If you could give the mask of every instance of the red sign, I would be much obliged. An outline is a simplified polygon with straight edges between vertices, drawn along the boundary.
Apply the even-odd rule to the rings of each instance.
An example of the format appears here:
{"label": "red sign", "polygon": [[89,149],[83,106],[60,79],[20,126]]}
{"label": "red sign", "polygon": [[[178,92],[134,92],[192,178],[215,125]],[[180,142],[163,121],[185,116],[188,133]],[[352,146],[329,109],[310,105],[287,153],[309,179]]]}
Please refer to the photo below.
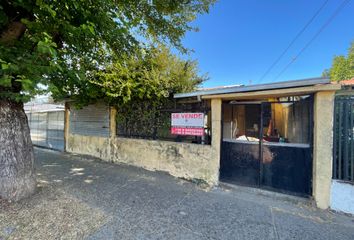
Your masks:
{"label": "red sign", "polygon": [[195,128],[177,127],[171,127],[171,134],[178,135],[186,135],[199,136],[203,136],[204,134],[204,128]]}

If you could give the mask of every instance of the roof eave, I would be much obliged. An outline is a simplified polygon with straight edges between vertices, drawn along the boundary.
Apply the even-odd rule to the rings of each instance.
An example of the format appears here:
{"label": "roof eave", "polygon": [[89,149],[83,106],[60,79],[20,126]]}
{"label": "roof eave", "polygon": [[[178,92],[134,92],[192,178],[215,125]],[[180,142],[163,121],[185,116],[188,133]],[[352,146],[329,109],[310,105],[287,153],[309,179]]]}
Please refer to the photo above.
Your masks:
{"label": "roof eave", "polygon": [[261,84],[245,86],[225,88],[216,89],[203,91],[198,91],[187,93],[183,93],[175,94],[173,98],[181,98],[201,96],[209,95],[213,95],[233,93],[248,92],[266,90],[278,89],[289,88],[301,87],[310,86],[321,84],[329,84],[330,80],[327,78],[310,78],[308,79],[296,80],[280,82],[272,83]]}

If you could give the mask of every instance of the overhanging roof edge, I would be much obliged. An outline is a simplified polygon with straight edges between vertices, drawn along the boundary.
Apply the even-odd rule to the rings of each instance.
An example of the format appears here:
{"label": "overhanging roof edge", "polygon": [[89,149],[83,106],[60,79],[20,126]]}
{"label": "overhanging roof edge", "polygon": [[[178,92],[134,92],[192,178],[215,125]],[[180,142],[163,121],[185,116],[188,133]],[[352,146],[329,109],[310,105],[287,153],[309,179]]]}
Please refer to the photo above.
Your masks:
{"label": "overhanging roof edge", "polygon": [[207,90],[197,91],[185,93],[174,94],[174,98],[183,98],[201,96],[206,95],[225,94],[229,93],[248,92],[263,90],[279,89],[306,86],[321,84],[329,84],[330,80],[327,78],[307,78],[309,79],[296,80],[279,82],[262,84],[251,85],[245,86],[241,86],[225,88]]}

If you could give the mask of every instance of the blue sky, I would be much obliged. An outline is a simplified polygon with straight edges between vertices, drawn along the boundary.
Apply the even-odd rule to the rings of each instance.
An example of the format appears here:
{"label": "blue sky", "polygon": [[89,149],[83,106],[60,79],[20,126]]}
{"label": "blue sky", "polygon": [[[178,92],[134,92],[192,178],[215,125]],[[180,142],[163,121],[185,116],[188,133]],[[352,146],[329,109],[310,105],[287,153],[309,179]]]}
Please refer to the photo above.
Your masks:
{"label": "blue sky", "polygon": [[[206,87],[235,84],[253,84],[273,82],[279,73],[315,34],[330,17],[343,0],[330,0],[317,17],[290,49],[282,59],[261,82],[260,78],[326,0],[219,0],[211,9],[210,14],[200,15],[193,24],[199,28],[199,32],[188,32],[183,41],[184,46],[195,51],[188,57],[198,60],[201,73],[207,73],[210,80],[203,84]],[[334,56],[346,54],[347,50],[354,39],[354,0],[350,1],[301,56],[276,81],[292,80],[320,76],[325,68],[329,68]]]}

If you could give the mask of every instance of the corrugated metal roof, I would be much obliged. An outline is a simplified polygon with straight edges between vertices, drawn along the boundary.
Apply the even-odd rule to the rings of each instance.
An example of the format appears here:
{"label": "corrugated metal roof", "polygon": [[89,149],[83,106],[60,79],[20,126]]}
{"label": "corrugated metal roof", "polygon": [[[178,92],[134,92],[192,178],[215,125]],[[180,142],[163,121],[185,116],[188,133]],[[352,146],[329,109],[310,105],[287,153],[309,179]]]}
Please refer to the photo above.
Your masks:
{"label": "corrugated metal roof", "polygon": [[310,78],[308,79],[294,80],[288,81],[269,83],[264,84],[248,85],[232,86],[230,87],[226,86],[218,88],[215,88],[207,90],[200,90],[192,92],[175,94],[173,98],[183,98],[200,96],[207,95],[224,94],[229,93],[248,92],[264,90],[290,88],[315,85],[322,84],[329,84],[330,80],[327,78]]}
{"label": "corrugated metal roof", "polygon": [[206,91],[218,89],[222,89],[227,88],[236,87],[245,86],[242,84],[235,84],[235,85],[219,86],[215,87],[203,88],[198,88],[197,91]]}
{"label": "corrugated metal roof", "polygon": [[24,104],[24,109],[26,113],[33,112],[49,112],[60,111],[64,111],[64,105],[59,104],[55,104],[41,103],[40,104],[36,103],[28,103]]}

